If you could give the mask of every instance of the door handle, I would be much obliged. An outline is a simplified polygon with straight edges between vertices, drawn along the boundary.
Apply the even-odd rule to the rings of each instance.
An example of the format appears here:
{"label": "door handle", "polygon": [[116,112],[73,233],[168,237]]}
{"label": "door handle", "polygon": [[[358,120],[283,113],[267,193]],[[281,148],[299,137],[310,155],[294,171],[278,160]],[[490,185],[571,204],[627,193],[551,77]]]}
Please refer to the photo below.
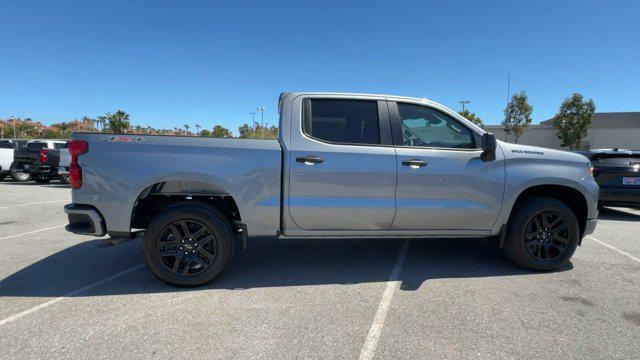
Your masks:
{"label": "door handle", "polygon": [[428,163],[422,160],[418,159],[413,159],[409,160],[404,160],[402,161],[402,165],[406,166],[410,166],[411,168],[416,169],[426,166]]}
{"label": "door handle", "polygon": [[324,162],[324,158],[316,156],[309,155],[309,156],[300,157],[296,158],[296,162],[303,163],[306,165],[313,165]]}

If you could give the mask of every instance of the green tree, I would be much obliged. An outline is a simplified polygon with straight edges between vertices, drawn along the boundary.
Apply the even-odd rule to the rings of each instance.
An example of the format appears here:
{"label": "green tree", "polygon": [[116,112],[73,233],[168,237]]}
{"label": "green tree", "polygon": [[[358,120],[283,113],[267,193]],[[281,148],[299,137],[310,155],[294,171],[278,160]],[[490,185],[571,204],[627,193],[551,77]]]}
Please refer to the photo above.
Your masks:
{"label": "green tree", "polygon": [[200,133],[201,136],[206,137],[210,137],[211,135],[211,131],[207,129],[203,129]]}
{"label": "green tree", "polygon": [[[246,124],[244,124],[238,128],[240,138],[245,139],[254,138],[254,128],[245,123]],[[258,123],[254,123],[254,125],[256,124]]]}
{"label": "green tree", "polygon": [[483,122],[481,118],[479,118],[476,114],[469,111],[470,110],[465,109],[465,110],[459,112],[460,115],[464,117],[468,120],[479,126],[483,126]]}
{"label": "green tree", "polygon": [[515,138],[515,143],[518,143],[519,138],[530,124],[532,120],[531,115],[533,111],[533,107],[528,102],[527,96],[523,90],[521,93],[514,94],[504,111],[505,118],[502,123],[502,124],[507,135],[514,134]]}
{"label": "green tree", "polygon": [[562,103],[558,112],[553,119],[553,124],[557,131],[557,136],[562,142],[561,146],[570,148],[570,150],[575,150],[580,148],[582,144],[582,139],[587,135],[588,129],[592,121],[592,117],[596,107],[592,99],[585,101],[582,95],[578,93],[574,93],[571,97],[565,99]]}
{"label": "green tree", "polygon": [[125,133],[130,127],[130,117],[126,112],[118,109],[115,113],[107,114],[108,124],[109,128],[112,133]]}
{"label": "green tree", "polygon": [[190,125],[186,124],[182,126],[185,128],[186,134],[187,136],[190,135],[189,128],[190,130]]}
{"label": "green tree", "polygon": [[253,139],[261,139],[264,135],[264,139],[276,139],[278,136],[278,129],[276,126],[264,127],[264,132],[262,127],[258,122],[254,122],[253,126],[249,126],[248,124],[244,124],[238,128],[240,136],[240,138]]}
{"label": "green tree", "polygon": [[233,135],[230,130],[220,125],[214,125],[212,133],[211,131],[211,136],[218,138],[231,138],[234,136]]}

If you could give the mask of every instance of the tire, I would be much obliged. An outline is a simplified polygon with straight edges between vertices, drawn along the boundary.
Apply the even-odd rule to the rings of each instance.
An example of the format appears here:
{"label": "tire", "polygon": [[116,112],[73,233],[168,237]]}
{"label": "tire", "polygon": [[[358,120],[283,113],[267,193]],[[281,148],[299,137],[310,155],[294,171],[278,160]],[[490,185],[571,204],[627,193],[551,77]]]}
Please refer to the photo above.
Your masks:
{"label": "tire", "polygon": [[48,174],[37,174],[37,175],[33,177],[33,179],[36,183],[43,184],[49,183],[51,180],[51,179]]}
{"label": "tire", "polygon": [[578,244],[580,236],[580,230],[578,221],[572,210],[564,203],[556,199],[544,197],[532,197],[524,201],[513,213],[509,221],[503,250],[507,258],[523,268],[539,271],[549,271],[557,269],[567,263],[573,254]]}
{"label": "tire", "polygon": [[21,172],[16,170],[11,170],[10,175],[13,180],[19,182],[26,182],[31,180],[31,175],[28,173]]}
{"label": "tire", "polygon": [[64,184],[69,184],[70,182],[70,176],[67,174],[60,174],[58,177],[61,183]]}
{"label": "tire", "polygon": [[[221,274],[228,266],[233,256],[234,250],[234,237],[230,223],[220,212],[204,203],[187,201],[172,206],[162,211],[154,217],[144,234],[143,245],[143,256],[145,262],[153,274],[162,281],[175,286],[188,287],[200,286],[209,283]],[[204,242],[212,237],[208,242]]]}
{"label": "tire", "polygon": [[0,171],[0,181],[4,180],[7,176],[10,173],[5,171]]}

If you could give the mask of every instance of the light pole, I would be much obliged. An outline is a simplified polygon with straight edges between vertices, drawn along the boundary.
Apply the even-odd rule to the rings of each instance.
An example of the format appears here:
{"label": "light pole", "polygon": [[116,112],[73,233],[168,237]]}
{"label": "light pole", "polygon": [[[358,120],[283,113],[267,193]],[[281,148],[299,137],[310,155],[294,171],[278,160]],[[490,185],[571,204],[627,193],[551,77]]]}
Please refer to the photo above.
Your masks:
{"label": "light pole", "polygon": [[263,107],[258,107],[257,110],[260,111],[261,111],[261,127],[262,125],[261,134],[261,138],[264,139],[264,112],[265,108]]}
{"label": "light pole", "polygon": [[462,100],[458,102],[462,104],[462,111],[466,110],[465,109],[465,104],[469,104],[470,102],[470,100]]}
{"label": "light pole", "polygon": [[16,139],[16,132],[15,123],[15,119],[12,115],[10,118],[10,119],[12,123],[13,127],[13,138]]}
{"label": "light pole", "polygon": [[251,112],[248,114],[252,115],[252,122],[251,127],[253,127],[254,126],[256,122],[255,121],[255,117],[256,113],[255,112]]}

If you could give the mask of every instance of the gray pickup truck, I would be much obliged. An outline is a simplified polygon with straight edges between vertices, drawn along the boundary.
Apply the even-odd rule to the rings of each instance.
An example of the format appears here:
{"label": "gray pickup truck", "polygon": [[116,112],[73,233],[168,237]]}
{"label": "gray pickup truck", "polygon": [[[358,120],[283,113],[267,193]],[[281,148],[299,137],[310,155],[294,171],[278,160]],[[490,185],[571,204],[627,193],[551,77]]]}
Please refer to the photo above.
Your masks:
{"label": "gray pickup truck", "polygon": [[71,232],[95,236],[128,237],[143,229],[143,257],[152,272],[161,280],[178,286],[197,286],[211,281],[227,267],[237,246],[257,237],[282,238],[406,238],[495,237],[508,258],[524,268],[543,271],[555,269],[567,263],[584,236],[596,228],[598,187],[593,178],[589,161],[579,154],[496,141],[495,137],[443,106],[425,99],[380,95],[299,92],[281,94],[279,102],[280,128],[278,141],[75,133],[69,147],[71,156],[70,175],[73,203],[65,206]]}

